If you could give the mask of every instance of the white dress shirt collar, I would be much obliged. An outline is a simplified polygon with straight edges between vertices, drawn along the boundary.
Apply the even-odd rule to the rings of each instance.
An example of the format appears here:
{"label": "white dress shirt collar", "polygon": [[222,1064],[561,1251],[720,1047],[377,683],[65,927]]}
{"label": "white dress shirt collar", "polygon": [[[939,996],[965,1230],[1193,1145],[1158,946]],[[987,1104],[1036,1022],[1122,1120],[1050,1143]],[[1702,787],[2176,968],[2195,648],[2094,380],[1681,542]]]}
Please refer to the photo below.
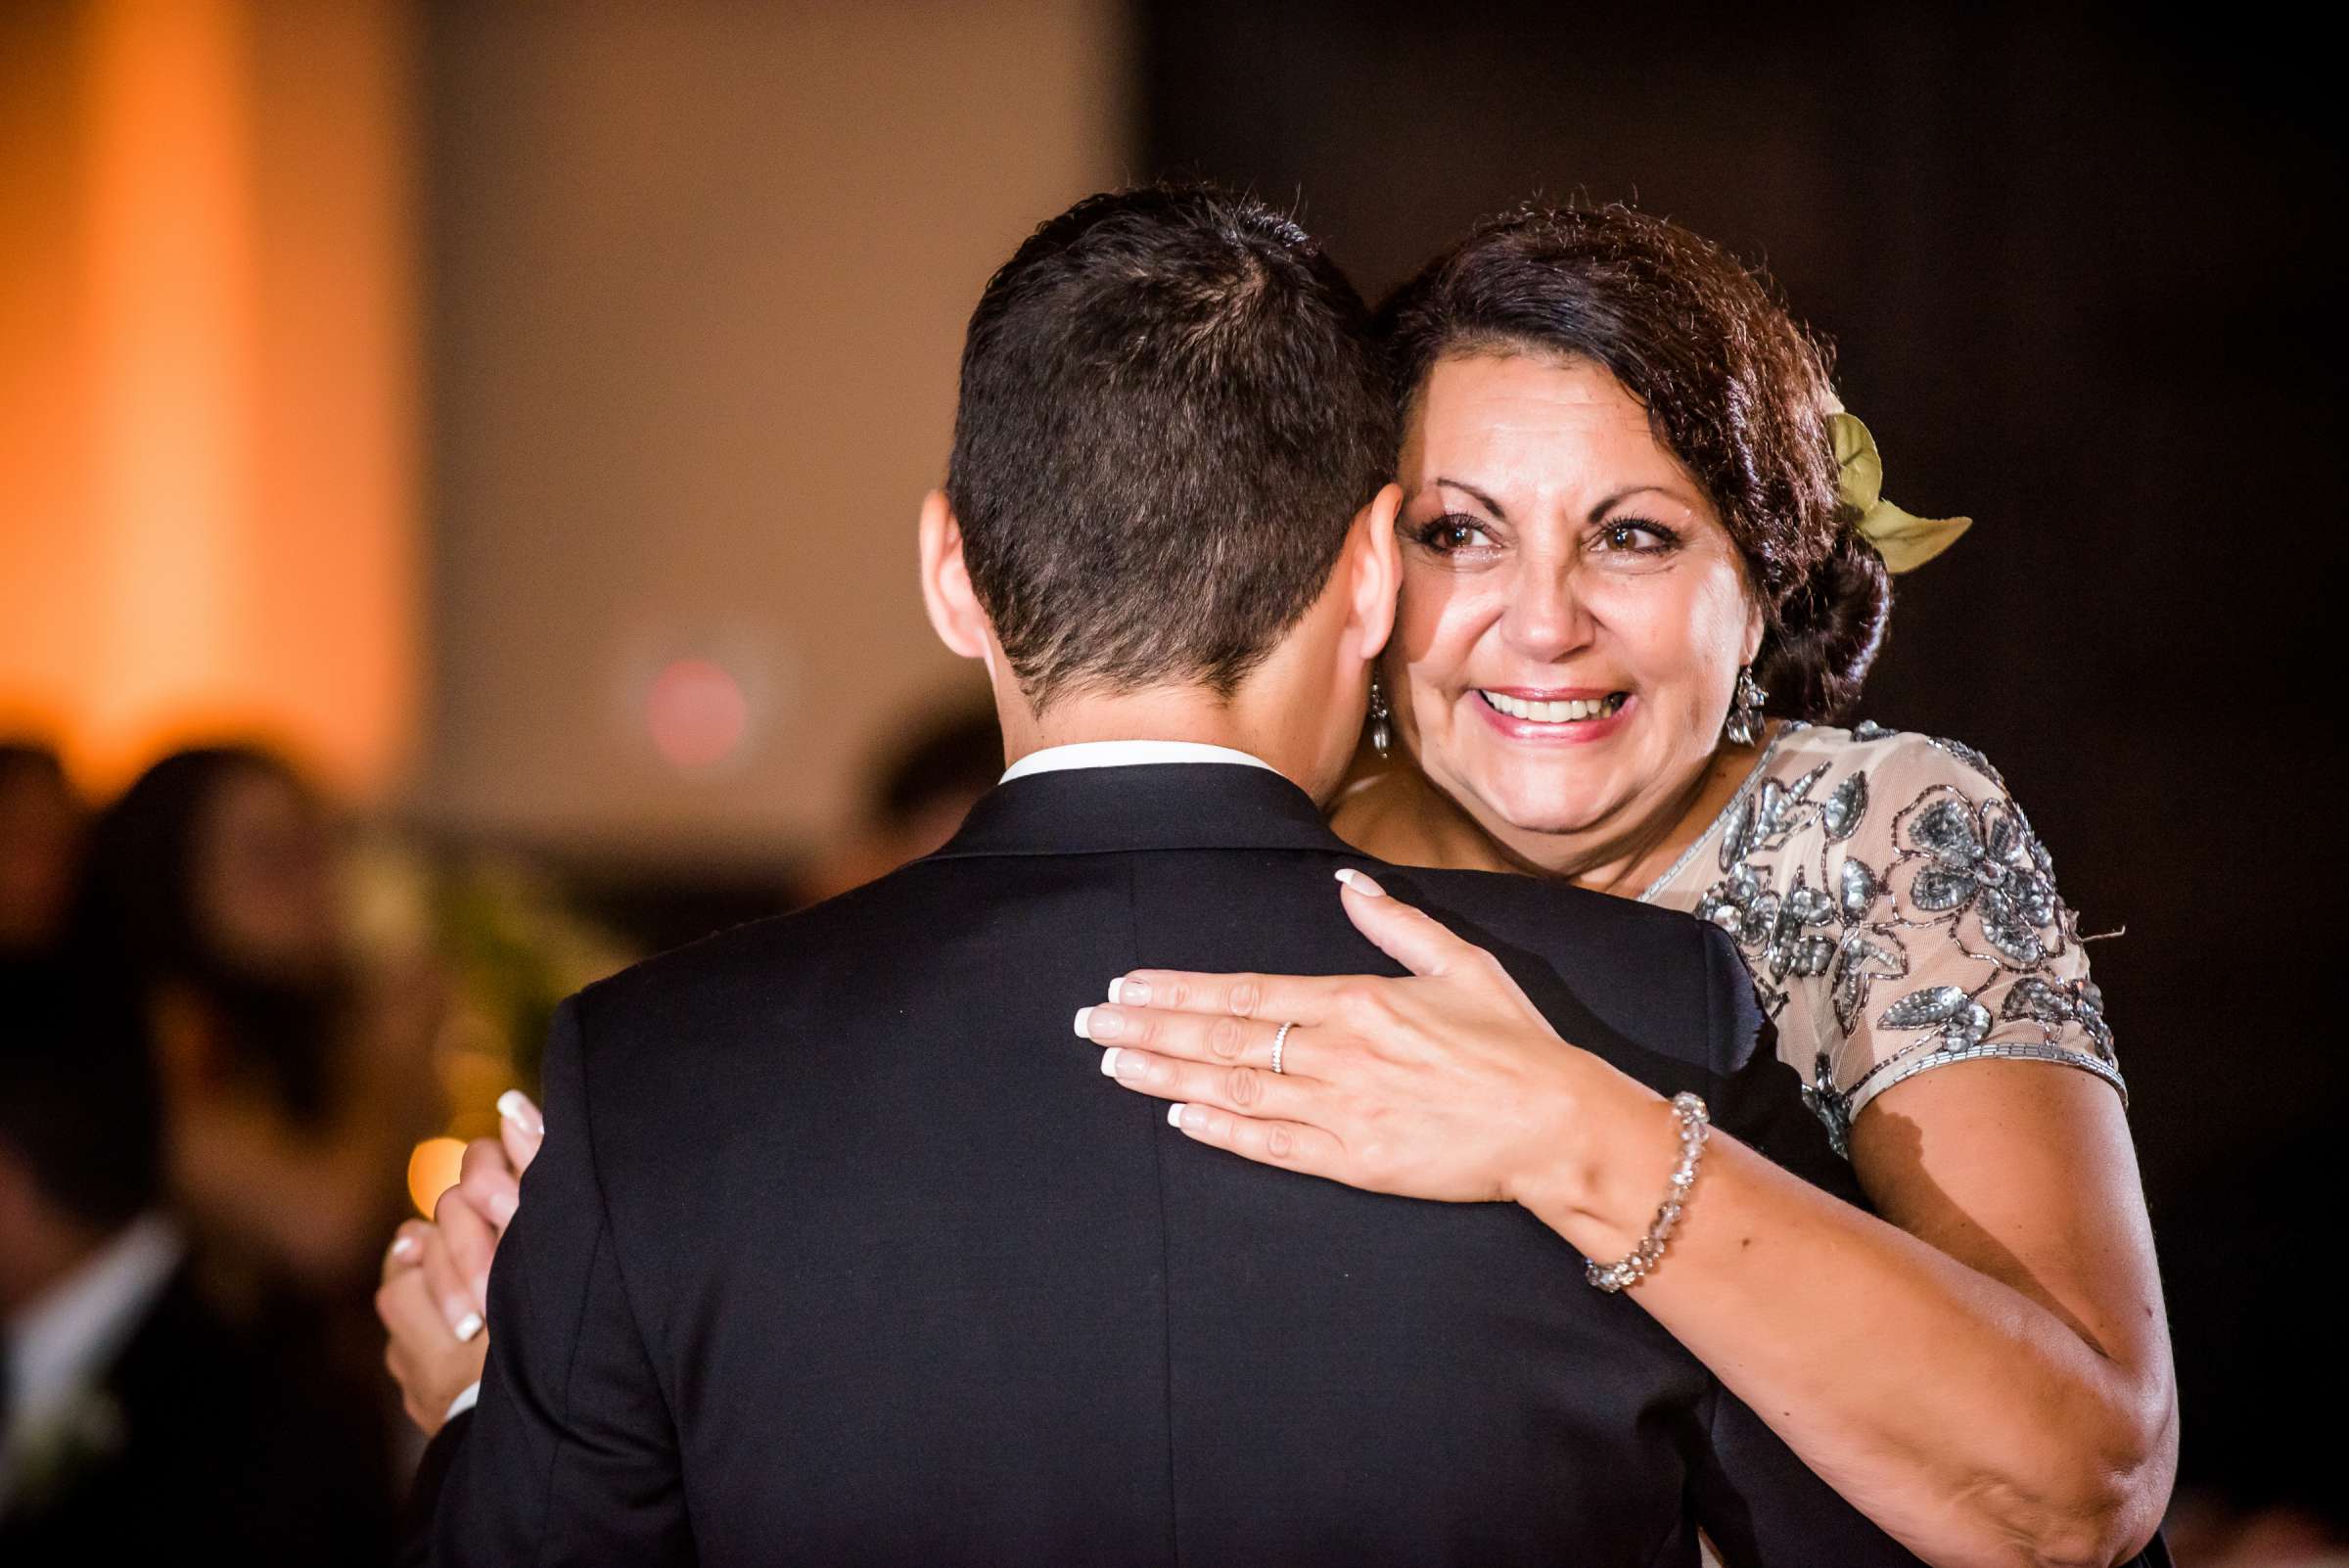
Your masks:
{"label": "white dress shirt collar", "polygon": [[1244,751],[1203,743],[1164,740],[1115,740],[1078,743],[1045,748],[1023,757],[1002,774],[1003,783],[1039,773],[1064,770],[1164,763],[1217,763],[1251,766],[1276,772],[1267,762]]}
{"label": "white dress shirt collar", "polygon": [[12,1486],[10,1451],[59,1417],[82,1391],[98,1383],[162,1290],[186,1251],[180,1232],[167,1219],[152,1213],[132,1222],[68,1275],[19,1311],[5,1323],[0,1345],[9,1361],[11,1396],[5,1430],[0,1430],[0,1507]]}

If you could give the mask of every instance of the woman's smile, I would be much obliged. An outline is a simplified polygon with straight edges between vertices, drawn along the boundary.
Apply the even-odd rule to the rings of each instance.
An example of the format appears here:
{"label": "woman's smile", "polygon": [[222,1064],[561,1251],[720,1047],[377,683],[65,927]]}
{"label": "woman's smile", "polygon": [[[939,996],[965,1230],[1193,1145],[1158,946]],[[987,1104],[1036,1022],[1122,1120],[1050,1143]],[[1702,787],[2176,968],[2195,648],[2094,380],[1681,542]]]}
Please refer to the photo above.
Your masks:
{"label": "woman's smile", "polygon": [[1569,688],[1472,687],[1463,698],[1493,730],[1511,741],[1544,746],[1596,744],[1616,736],[1629,724],[1636,712],[1636,700],[1629,691],[1588,687]]}

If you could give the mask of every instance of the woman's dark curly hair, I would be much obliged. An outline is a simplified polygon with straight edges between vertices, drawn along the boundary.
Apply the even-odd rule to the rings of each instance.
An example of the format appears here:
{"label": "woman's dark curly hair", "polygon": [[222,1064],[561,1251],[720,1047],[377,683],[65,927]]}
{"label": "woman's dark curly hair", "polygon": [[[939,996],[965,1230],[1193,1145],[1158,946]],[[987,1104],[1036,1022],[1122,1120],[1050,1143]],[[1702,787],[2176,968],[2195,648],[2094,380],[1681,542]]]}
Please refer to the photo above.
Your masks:
{"label": "woman's dark curly hair", "polygon": [[1379,328],[1406,421],[1436,363],[1449,353],[1531,352],[1588,359],[1605,367],[1646,409],[1659,438],[1702,485],[1742,556],[1768,623],[1754,667],[1773,713],[1829,722],[1846,715],[1883,639],[1891,600],[1890,581],[1878,553],[1853,530],[1858,515],[1837,500],[1838,469],[1826,420],[1834,408],[1824,351],[1775,299],[1768,284],[1713,244],[1668,221],[1612,205],[1592,209],[1523,208],[1484,222],[1397,292],[1379,312]]}

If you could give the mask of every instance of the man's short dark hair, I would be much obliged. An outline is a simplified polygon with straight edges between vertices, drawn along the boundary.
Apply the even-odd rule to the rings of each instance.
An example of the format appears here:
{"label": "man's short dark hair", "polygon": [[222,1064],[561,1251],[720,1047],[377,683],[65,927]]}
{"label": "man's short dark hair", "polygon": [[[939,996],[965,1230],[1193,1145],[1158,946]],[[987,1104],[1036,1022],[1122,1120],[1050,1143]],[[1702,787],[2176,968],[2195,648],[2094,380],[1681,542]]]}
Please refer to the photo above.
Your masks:
{"label": "man's short dark hair", "polygon": [[1352,519],[1393,473],[1392,410],[1360,298],[1334,264],[1295,223],[1255,200],[1201,186],[1161,186],[1090,197],[1040,227],[990,282],[968,327],[948,484],[974,587],[1031,701],[1040,709],[1071,688],[1120,691],[1174,682],[1199,682],[1228,696],[1323,592]]}

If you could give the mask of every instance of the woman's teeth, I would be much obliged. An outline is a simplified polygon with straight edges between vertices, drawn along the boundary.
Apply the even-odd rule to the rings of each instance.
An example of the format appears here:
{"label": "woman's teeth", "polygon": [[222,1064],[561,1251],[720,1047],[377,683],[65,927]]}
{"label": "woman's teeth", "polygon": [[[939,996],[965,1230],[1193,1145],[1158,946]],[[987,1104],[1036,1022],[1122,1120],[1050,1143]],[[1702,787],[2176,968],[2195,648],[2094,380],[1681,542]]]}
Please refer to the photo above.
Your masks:
{"label": "woman's teeth", "polygon": [[1526,701],[1500,693],[1480,689],[1477,694],[1498,713],[1521,720],[1555,723],[1579,721],[1614,715],[1628,699],[1628,693],[1613,693],[1600,700]]}

